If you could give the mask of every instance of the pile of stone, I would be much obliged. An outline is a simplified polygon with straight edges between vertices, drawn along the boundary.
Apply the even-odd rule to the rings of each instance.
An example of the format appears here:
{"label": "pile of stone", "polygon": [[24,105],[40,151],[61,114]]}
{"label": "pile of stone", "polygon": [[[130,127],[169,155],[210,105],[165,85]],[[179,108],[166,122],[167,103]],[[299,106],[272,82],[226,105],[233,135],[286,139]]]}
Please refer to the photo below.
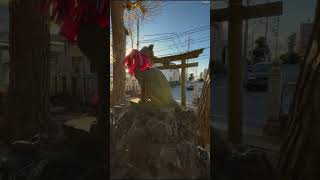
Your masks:
{"label": "pile of stone", "polygon": [[195,121],[195,117],[194,112],[190,110],[176,111],[174,109],[164,108],[160,109],[151,107],[147,105],[138,104],[129,106],[117,107],[112,111],[111,126],[111,176],[115,178],[145,178],[149,179],[164,178],[202,178],[209,177],[209,154],[206,150],[196,145],[196,137],[194,133]]}
{"label": "pile of stone", "polygon": [[277,175],[270,158],[270,153],[268,150],[257,147],[246,145],[234,145],[228,142],[219,134],[213,128],[212,137],[212,145],[213,151],[212,158],[214,163],[213,170],[213,179],[222,180],[231,180],[235,179],[240,180],[257,180],[255,179],[264,180],[276,179]]}

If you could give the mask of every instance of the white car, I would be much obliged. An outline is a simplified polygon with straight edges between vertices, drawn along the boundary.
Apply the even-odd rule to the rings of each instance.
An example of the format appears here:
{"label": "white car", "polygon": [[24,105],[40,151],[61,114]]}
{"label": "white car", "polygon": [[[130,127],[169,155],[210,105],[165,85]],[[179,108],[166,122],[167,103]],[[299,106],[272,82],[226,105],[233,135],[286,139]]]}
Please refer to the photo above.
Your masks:
{"label": "white car", "polygon": [[263,89],[265,92],[268,88],[268,81],[272,71],[272,63],[268,62],[263,62],[252,65],[248,65],[247,67],[246,82],[246,88],[249,90],[258,90]]}
{"label": "white car", "polygon": [[190,91],[194,90],[194,86],[195,82],[193,81],[190,82],[189,80],[187,83],[187,90],[191,90]]}

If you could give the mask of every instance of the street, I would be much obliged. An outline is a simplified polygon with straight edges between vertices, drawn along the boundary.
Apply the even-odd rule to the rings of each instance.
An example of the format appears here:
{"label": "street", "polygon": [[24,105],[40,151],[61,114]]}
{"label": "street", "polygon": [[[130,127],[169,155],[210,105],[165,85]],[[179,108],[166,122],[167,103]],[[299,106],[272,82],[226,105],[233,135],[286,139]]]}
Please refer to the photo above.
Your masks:
{"label": "street", "polygon": [[[181,99],[181,86],[177,86],[173,88],[171,88],[172,92],[171,90],[173,96],[175,99],[176,100],[180,101]],[[186,99],[188,104],[192,103],[192,92],[194,91],[186,91]]]}
{"label": "street", "polygon": [[[196,82],[195,85],[194,90],[190,91],[186,90],[186,98],[187,104],[192,104],[192,102],[194,98],[193,96],[200,97],[201,95],[202,87],[204,86],[204,82]],[[172,94],[176,101],[180,101],[181,99],[181,86],[179,85],[175,87],[172,87],[171,90]]]}
{"label": "street", "polygon": [[[268,101],[270,98],[270,93],[266,91],[267,92],[257,92],[247,91],[244,87],[242,92],[243,110],[243,123],[244,127],[251,128],[259,129],[263,127],[265,122],[268,117],[270,106]],[[226,76],[218,76],[212,81],[211,88],[212,97],[211,102],[211,111],[213,115],[213,119],[214,124],[218,125],[222,125],[226,126],[227,122],[227,87]],[[292,100],[295,88],[295,84],[298,78],[299,72],[299,65],[281,65],[281,83],[288,85],[284,89],[285,92],[282,99],[282,108],[284,112],[288,112],[289,105]]]}

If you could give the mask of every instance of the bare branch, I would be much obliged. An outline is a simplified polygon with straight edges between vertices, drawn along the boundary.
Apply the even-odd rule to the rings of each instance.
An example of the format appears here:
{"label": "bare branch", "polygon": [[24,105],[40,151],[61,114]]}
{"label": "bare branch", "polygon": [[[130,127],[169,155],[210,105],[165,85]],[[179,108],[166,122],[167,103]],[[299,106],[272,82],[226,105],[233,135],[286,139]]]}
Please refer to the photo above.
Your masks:
{"label": "bare branch", "polygon": [[126,26],[129,31],[134,32],[136,27],[136,24],[138,19],[141,24],[147,21],[149,21],[159,13],[165,2],[161,1],[152,1],[138,0],[134,2],[128,1],[127,2],[126,6],[127,8],[124,17],[124,21]]}

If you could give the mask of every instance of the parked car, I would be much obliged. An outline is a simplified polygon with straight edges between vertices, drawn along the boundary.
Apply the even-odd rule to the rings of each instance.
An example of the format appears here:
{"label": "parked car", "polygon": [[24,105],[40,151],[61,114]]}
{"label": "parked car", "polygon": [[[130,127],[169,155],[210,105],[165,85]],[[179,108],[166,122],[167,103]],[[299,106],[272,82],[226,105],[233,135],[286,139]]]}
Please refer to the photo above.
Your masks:
{"label": "parked car", "polygon": [[189,91],[193,91],[194,89],[194,83],[196,82],[192,81],[188,81],[187,84],[187,90]]}
{"label": "parked car", "polygon": [[272,64],[268,62],[260,62],[262,63],[257,63],[252,65],[248,64],[247,69],[247,71],[245,79],[246,82],[245,82],[247,90],[251,91],[255,91],[260,90],[267,91],[268,89],[268,85],[269,77],[271,76],[272,68]]}

